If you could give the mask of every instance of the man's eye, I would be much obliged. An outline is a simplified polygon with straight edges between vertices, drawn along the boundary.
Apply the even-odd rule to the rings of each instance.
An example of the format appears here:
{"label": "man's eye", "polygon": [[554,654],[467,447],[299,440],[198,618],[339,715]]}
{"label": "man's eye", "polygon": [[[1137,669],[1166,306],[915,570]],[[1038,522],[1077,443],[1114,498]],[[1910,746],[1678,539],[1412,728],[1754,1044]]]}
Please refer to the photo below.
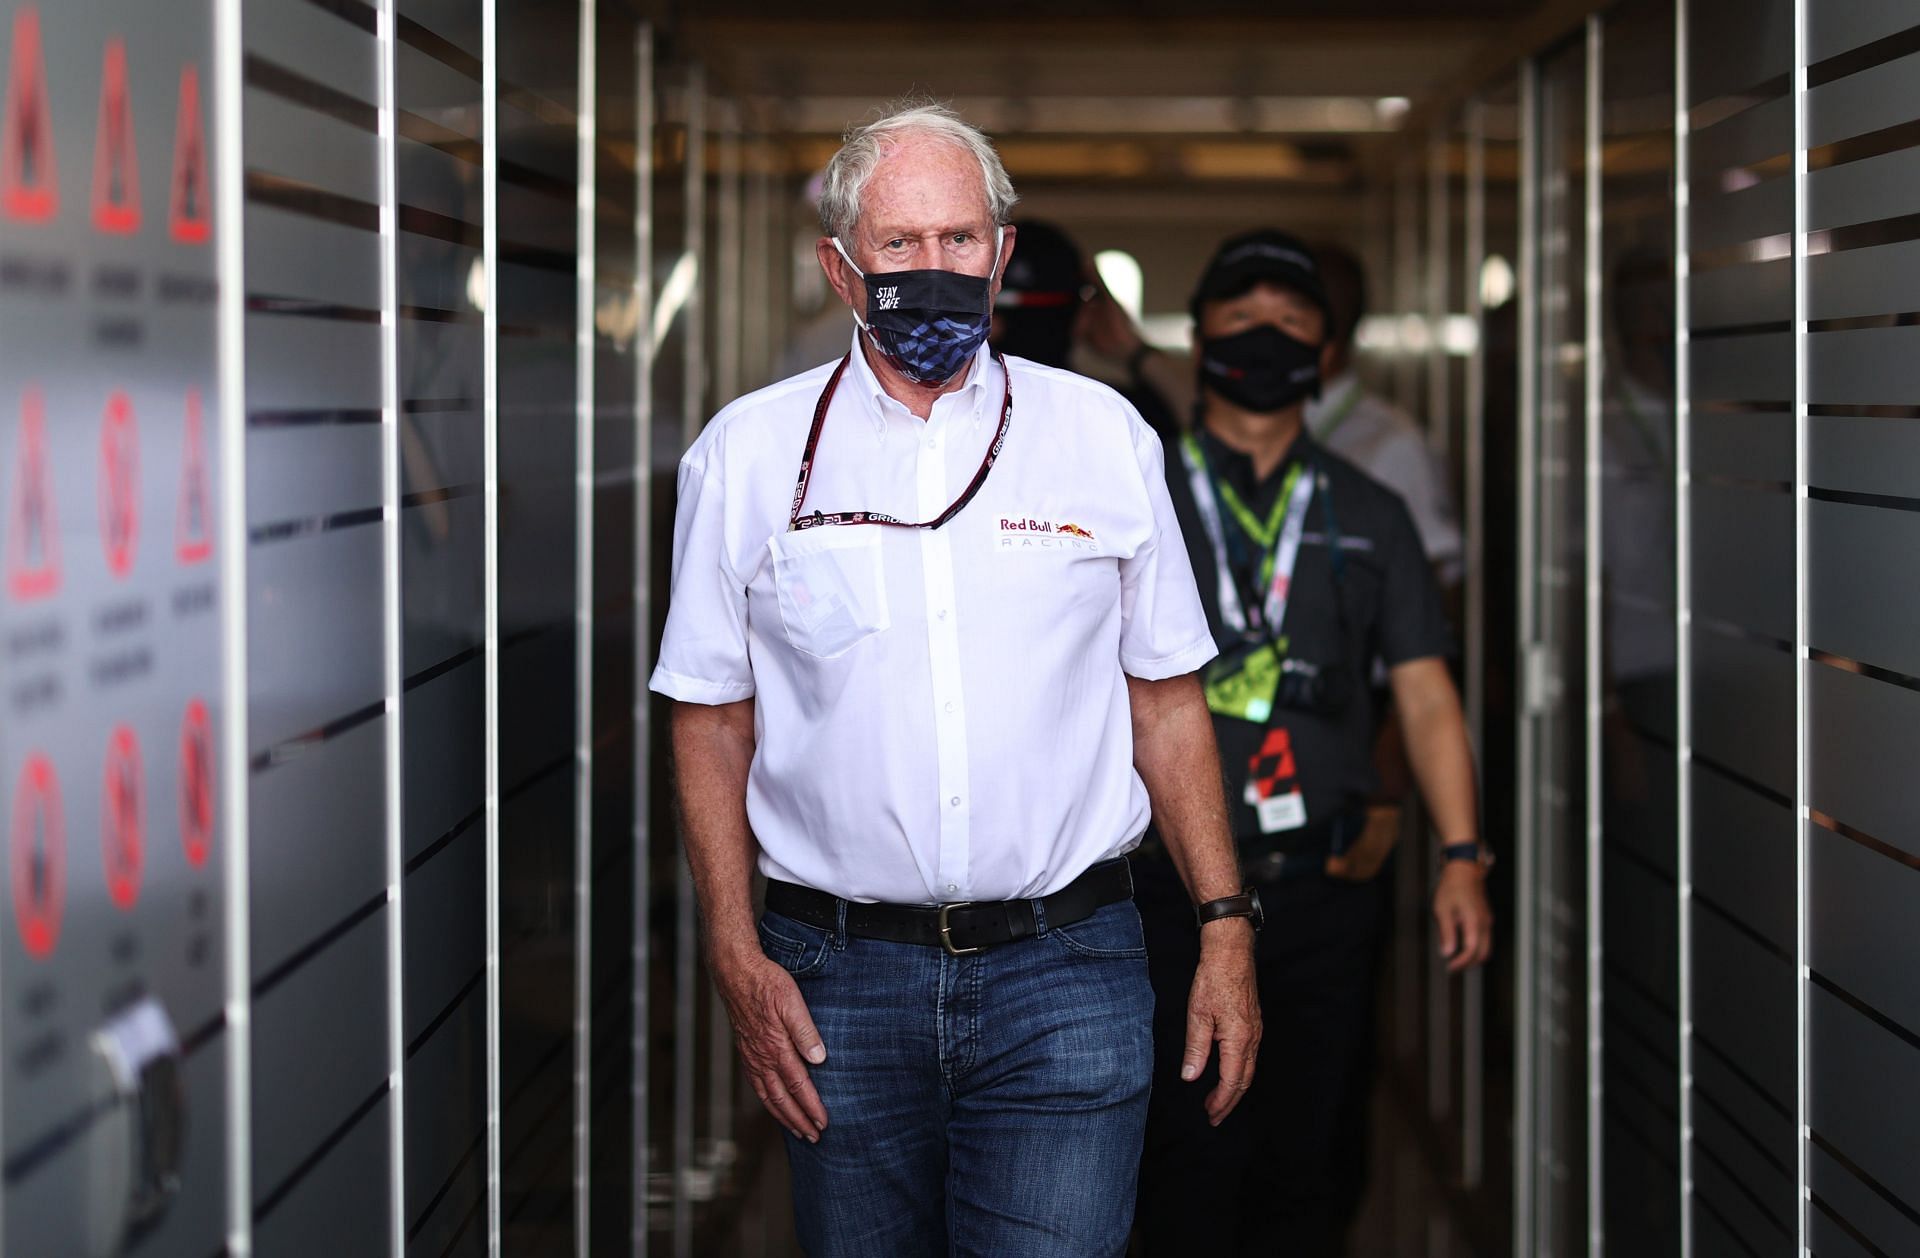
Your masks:
{"label": "man's eye", "polygon": [[904,239],[898,238],[887,241],[885,248],[892,250],[904,249],[907,243]]}
{"label": "man's eye", "polygon": [[974,239],[972,235],[968,233],[960,232],[962,233],[955,233],[952,238],[952,243],[956,245],[965,245],[971,243]]}

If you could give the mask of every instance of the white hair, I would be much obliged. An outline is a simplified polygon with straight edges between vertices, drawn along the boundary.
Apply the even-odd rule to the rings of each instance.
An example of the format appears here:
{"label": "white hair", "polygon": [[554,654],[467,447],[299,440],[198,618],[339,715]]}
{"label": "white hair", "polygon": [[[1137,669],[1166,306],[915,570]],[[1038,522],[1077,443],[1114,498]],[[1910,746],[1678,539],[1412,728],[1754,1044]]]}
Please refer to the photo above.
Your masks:
{"label": "white hair", "polygon": [[986,136],[946,106],[932,101],[909,100],[890,107],[884,115],[876,120],[850,129],[825,169],[818,207],[824,233],[848,240],[859,218],[864,190],[889,146],[908,136],[925,136],[955,145],[971,154],[979,163],[985,187],[988,210],[996,227],[1007,225],[1018,198],[996,150]]}

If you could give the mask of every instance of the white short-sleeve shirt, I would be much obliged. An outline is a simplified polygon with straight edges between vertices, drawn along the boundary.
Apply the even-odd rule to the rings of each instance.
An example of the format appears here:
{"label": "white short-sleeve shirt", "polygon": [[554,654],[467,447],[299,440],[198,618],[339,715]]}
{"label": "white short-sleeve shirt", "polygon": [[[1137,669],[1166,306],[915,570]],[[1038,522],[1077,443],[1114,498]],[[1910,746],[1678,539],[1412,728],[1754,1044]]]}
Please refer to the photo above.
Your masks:
{"label": "white short-sleeve shirt", "polygon": [[[745,803],[765,874],[854,899],[908,904],[1044,896],[1137,842],[1149,819],[1148,796],[1135,770],[1126,675],[1157,680],[1193,671],[1216,654],[1165,486],[1161,443],[1133,409],[1110,388],[1074,374],[1010,357],[1013,413],[1005,447],[974,501],[940,530],[859,525],[787,530],[802,448],[831,363],[739,399],[711,422],[680,463],[671,600],[652,688],[679,701],[714,705],[755,698],[756,742]],[[963,387],[939,398],[924,422],[885,394],[856,344],[829,410],[812,471],[806,511],[873,510],[911,521],[938,517],[973,479],[998,427],[1005,374],[983,348]]]}

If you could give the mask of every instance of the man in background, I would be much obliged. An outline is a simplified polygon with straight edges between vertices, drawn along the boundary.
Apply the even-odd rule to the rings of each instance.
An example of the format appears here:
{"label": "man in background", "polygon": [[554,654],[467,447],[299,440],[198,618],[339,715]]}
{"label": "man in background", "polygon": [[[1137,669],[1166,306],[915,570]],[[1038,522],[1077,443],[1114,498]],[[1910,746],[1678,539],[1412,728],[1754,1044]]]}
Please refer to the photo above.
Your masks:
{"label": "man in background", "polygon": [[[1356,336],[1367,309],[1367,285],[1363,262],[1350,250],[1338,244],[1323,243],[1312,248],[1327,303],[1329,324],[1322,360],[1320,393],[1306,403],[1306,428],[1322,447],[1342,457],[1400,496],[1412,516],[1428,559],[1445,589],[1459,582],[1463,550],[1462,533],[1439,460],[1434,456],[1418,423],[1399,407],[1365,389],[1355,369]],[[1129,397],[1150,396],[1154,410],[1141,409],[1165,439],[1174,439],[1192,415],[1198,398],[1194,361],[1188,353],[1167,351],[1148,342],[1128,315],[1105,291],[1095,288],[1074,330],[1088,350],[1124,369]],[[1163,416],[1177,427],[1163,428]]]}
{"label": "man in background", "polygon": [[1156,1072],[1140,1186],[1140,1226],[1150,1254],[1280,1253],[1302,1258],[1340,1255],[1352,1203],[1353,1134],[1371,1070],[1375,963],[1386,904],[1357,850],[1381,787],[1373,752],[1380,698],[1371,684],[1379,668],[1406,730],[1406,749],[1440,840],[1433,904],[1438,948],[1455,973],[1484,961],[1492,943],[1467,728],[1446,662],[1452,645],[1435,580],[1406,507],[1393,492],[1316,443],[1304,420],[1328,353],[1332,307],[1309,249],[1284,233],[1259,230],[1223,243],[1192,296],[1200,398],[1193,426],[1169,442],[1168,487],[1220,655],[1202,674],[1227,779],[1232,826],[1244,875],[1264,899],[1267,923],[1256,950],[1261,1006],[1274,1034],[1262,1043],[1260,1081],[1248,1110],[1210,1129],[1193,1119],[1179,1053],[1186,1010],[1177,984],[1199,945],[1196,921],[1171,863],[1144,855],[1135,865],[1156,996]]}
{"label": "man in background", "polygon": [[1355,337],[1367,307],[1367,285],[1363,264],[1353,252],[1340,245],[1324,243],[1313,248],[1330,309],[1331,324],[1319,398],[1308,403],[1305,421],[1318,443],[1349,461],[1401,497],[1413,519],[1427,557],[1444,589],[1460,580],[1463,549],[1462,534],[1441,466],[1417,422],[1398,406],[1365,390],[1355,370]]}
{"label": "man in background", "polygon": [[[1091,318],[1111,319],[1105,308],[1111,307],[1128,330],[1131,323],[1106,292],[1093,266],[1073,238],[1057,225],[1038,219],[1017,222],[1018,242],[995,304],[991,341],[997,351],[1071,371],[1074,347],[1087,341],[1084,325]],[[1176,437],[1180,425],[1156,388],[1125,381],[1115,386],[1164,441]]]}

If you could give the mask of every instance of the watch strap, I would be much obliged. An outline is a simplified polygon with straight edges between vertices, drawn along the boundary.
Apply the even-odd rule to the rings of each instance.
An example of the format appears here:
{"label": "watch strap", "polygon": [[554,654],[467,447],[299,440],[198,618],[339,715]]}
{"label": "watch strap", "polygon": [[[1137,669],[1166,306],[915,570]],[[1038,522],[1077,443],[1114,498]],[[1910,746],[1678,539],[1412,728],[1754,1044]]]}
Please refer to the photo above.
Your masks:
{"label": "watch strap", "polygon": [[1479,841],[1466,841],[1458,843],[1444,845],[1440,850],[1442,862],[1463,861],[1470,861],[1485,867],[1490,867],[1492,863],[1491,855]]}
{"label": "watch strap", "polygon": [[1197,926],[1203,926],[1212,921],[1229,917],[1242,917],[1255,918],[1259,912],[1255,894],[1249,890],[1239,894],[1212,900],[1196,906],[1195,912]]}

